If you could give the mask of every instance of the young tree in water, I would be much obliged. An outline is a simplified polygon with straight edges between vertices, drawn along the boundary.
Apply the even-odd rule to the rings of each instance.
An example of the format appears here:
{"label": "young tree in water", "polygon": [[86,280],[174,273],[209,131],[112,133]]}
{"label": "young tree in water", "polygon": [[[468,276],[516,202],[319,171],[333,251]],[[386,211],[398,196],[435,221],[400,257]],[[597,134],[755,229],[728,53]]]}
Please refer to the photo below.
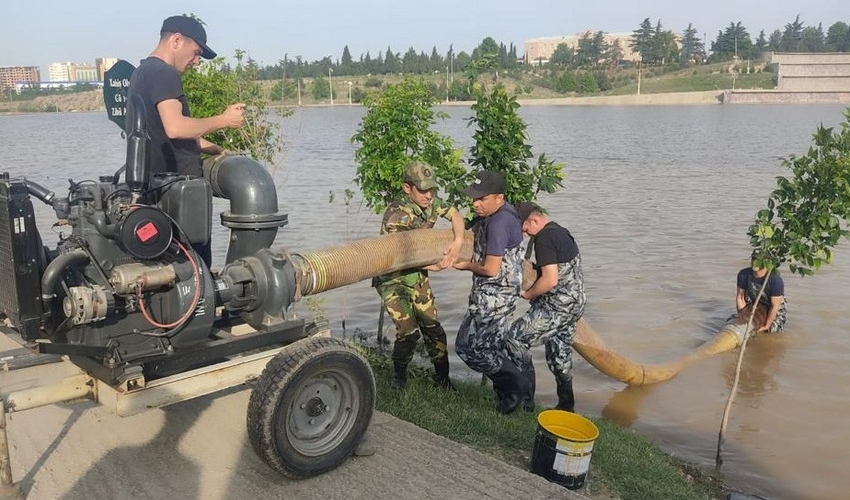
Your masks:
{"label": "young tree in water", "polygon": [[792,155],[782,163],[791,170],[792,175],[788,177],[781,176],[777,178],[777,188],[772,192],[765,209],[760,210],[748,232],[752,245],[759,250],[759,262],[770,271],[787,262],[791,272],[804,276],[810,275],[822,265],[832,261],[832,248],[843,238],[850,237],[850,232],[846,229],[850,211],[850,110],[844,112],[847,119],[838,130],[819,126],[813,137],[813,144],[804,156]]}
{"label": "young tree in water", "polygon": [[382,213],[390,202],[402,192],[402,174],[404,166],[411,161],[420,160],[434,167],[436,175],[449,203],[456,204],[460,201],[459,194],[465,183],[465,172],[460,163],[461,150],[455,149],[451,139],[431,129],[437,120],[447,118],[448,114],[433,111],[438,99],[429,92],[428,86],[422,79],[407,78],[398,84],[390,85],[381,93],[370,94],[363,100],[367,111],[357,131],[351,140],[359,145],[355,153],[357,167],[355,181],[360,186],[366,205],[376,213]]}
{"label": "young tree in water", "polygon": [[531,146],[528,142],[527,126],[518,113],[519,106],[514,95],[509,95],[504,86],[496,85],[489,93],[479,87],[476,102],[471,106],[476,115],[468,120],[469,125],[476,128],[473,134],[474,144],[470,149],[470,165],[479,169],[494,170],[501,172],[506,180],[506,199],[512,203],[536,200],[538,192],[552,193],[561,187],[564,178],[563,164],[556,164],[543,154],[538,157],[536,164],[531,164],[529,160],[533,157]]}

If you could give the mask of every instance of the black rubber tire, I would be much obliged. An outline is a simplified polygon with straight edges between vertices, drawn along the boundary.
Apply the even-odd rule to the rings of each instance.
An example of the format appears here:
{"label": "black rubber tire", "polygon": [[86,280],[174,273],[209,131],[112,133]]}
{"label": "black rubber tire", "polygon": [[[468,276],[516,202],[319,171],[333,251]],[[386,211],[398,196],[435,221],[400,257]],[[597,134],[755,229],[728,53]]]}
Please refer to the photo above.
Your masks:
{"label": "black rubber tire", "polygon": [[335,468],[351,456],[368,428],[374,410],[376,390],[373,373],[367,361],[349,345],[333,338],[307,338],[290,345],[272,359],[261,374],[250,396],[247,413],[248,438],[255,452],[271,467],[286,476],[295,479],[311,477]]}

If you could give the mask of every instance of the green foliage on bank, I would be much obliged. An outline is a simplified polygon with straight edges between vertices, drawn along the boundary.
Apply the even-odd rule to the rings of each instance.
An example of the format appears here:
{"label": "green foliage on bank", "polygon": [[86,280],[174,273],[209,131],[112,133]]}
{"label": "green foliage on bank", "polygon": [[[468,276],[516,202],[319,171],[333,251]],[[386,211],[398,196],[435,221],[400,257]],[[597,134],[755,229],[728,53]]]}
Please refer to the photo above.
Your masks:
{"label": "green foliage on bank", "polygon": [[451,138],[433,130],[437,120],[447,117],[446,113],[434,110],[437,100],[430,91],[427,82],[420,78],[408,78],[397,84],[387,86],[383,91],[367,96],[364,102],[367,112],[351,140],[358,145],[355,155],[357,167],[355,180],[360,187],[367,206],[380,214],[401,192],[403,166],[412,161],[423,161],[433,166],[444,198],[454,206],[466,206],[470,200],[462,193],[478,170],[501,171],[507,182],[506,198],[513,203],[535,200],[541,191],[551,193],[561,187],[564,178],[563,164],[557,164],[541,154],[534,164],[526,124],[518,112],[520,105],[502,84],[496,84],[488,92],[477,80],[481,75],[476,73],[470,77],[470,86],[478,98],[471,108],[474,114],[467,123],[475,129],[468,159],[469,170],[461,161],[461,150],[455,148]]}
{"label": "green foliage on bank", "polygon": [[223,57],[204,62],[197,67],[183,73],[182,82],[192,115],[199,118],[214,116],[223,112],[227,106],[240,102],[246,104],[244,125],[240,128],[219,130],[206,137],[210,141],[221,146],[229,151],[247,154],[256,160],[272,166],[278,154],[282,149],[282,141],[279,124],[268,108],[268,97],[262,85],[257,79],[255,70],[252,66],[243,64],[244,51],[237,51],[236,56],[237,64],[235,68],[228,66]]}
{"label": "green foliage on bank", "polygon": [[[534,413],[519,411],[506,416],[496,413],[492,388],[475,381],[453,381],[458,392],[448,392],[433,387],[430,371],[413,368],[406,391],[400,392],[391,387],[392,372],[391,361],[384,355],[375,351],[365,351],[375,373],[377,389],[377,409],[459,443],[464,444],[522,469],[529,470],[537,427],[536,414],[543,410],[539,405]],[[666,454],[646,439],[605,419],[591,418],[601,432],[594,445],[587,482],[583,494],[608,498],[608,491],[623,500],[644,500],[650,498],[688,500],[725,498],[720,482],[700,467],[684,463]]]}

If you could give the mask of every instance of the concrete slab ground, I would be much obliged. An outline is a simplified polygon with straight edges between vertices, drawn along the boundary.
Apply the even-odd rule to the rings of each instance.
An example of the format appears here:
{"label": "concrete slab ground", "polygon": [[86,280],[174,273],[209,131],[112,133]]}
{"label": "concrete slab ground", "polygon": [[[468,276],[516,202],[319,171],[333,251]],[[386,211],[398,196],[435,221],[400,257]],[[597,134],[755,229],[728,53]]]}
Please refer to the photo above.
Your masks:
{"label": "concrete slab ground", "polygon": [[[522,498],[527,499],[581,499],[587,497],[384,413],[376,413],[369,431],[378,451],[372,456],[350,458],[341,467],[318,477],[297,481],[287,479],[268,468],[251,449],[246,433],[245,418],[250,388],[242,386],[127,417],[119,417],[106,407],[90,401],[58,404],[7,415],[13,479],[30,500],[153,499],[219,500],[242,499],[444,499]],[[68,361],[0,373],[0,390],[4,393],[58,381],[76,370]],[[19,345],[0,342],[0,359],[5,349],[16,349]]]}

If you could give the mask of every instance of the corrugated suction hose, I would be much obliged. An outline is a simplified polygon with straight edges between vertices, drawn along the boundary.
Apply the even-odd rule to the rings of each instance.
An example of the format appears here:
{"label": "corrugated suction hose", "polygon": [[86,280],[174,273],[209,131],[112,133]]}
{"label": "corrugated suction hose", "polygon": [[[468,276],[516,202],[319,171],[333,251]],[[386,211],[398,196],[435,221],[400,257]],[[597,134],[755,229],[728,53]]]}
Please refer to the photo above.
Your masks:
{"label": "corrugated suction hose", "polygon": [[[297,253],[291,255],[298,277],[299,289],[302,295],[310,295],[337,288],[366,279],[396,271],[426,266],[438,262],[442,258],[444,250],[453,239],[452,231],[439,229],[416,229],[360,240],[322,251]],[[472,254],[472,234],[468,233],[461,252],[462,259],[469,260]]]}

